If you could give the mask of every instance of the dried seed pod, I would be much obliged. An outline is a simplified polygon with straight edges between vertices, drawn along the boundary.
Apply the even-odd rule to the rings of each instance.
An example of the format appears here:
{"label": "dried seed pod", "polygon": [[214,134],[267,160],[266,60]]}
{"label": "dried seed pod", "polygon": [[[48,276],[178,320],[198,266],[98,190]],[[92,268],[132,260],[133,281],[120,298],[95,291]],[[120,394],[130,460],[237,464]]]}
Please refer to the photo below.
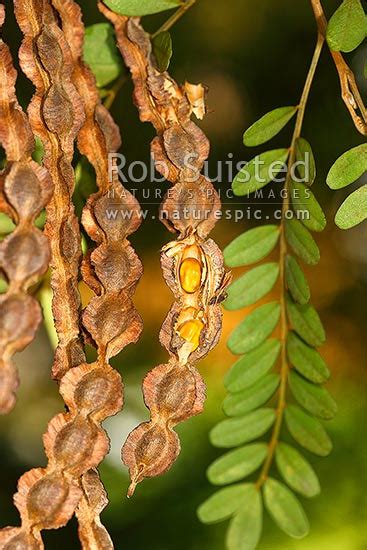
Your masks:
{"label": "dried seed pod", "polygon": [[[86,548],[113,548],[110,538],[98,517],[106,503],[106,495],[95,469],[108,451],[109,441],[100,424],[103,420],[119,411],[122,406],[122,387],[120,375],[109,366],[109,360],[129,343],[137,339],[141,330],[141,320],[131,301],[131,295],[141,274],[141,264],[126,238],[140,223],[138,203],[129,194],[123,206],[132,215],[120,224],[111,222],[106,215],[111,192],[120,188],[118,181],[108,182],[108,152],[116,150],[119,145],[119,133],[110,116],[100,103],[93,75],[81,60],[84,30],[78,6],[72,0],[47,2],[39,0],[18,0],[16,14],[25,35],[24,49],[27,53],[28,65],[34,69],[34,59],[30,60],[34,53],[41,58],[40,70],[45,82],[49,82],[49,88],[38,93],[43,99],[43,115],[47,105],[47,98],[63,95],[62,88],[72,90],[68,112],[63,113],[69,122],[69,135],[74,128],[74,137],[79,129],[78,145],[96,169],[98,192],[89,199],[83,214],[84,226],[97,246],[84,262],[83,273],[85,280],[98,295],[91,300],[83,315],[83,323],[98,350],[98,359],[92,364],[81,363],[75,339],[61,339],[54,372],[55,377],[61,377],[60,390],[68,411],[52,419],[44,436],[44,444],[48,462],[46,469],[31,470],[20,479],[15,501],[21,515],[22,525],[20,529],[7,529],[0,532],[0,543],[8,547],[20,543],[42,548],[41,530],[61,527],[76,511],[82,545]],[[60,263],[65,257],[76,260],[79,248],[74,244],[78,229],[69,208],[69,217],[60,231]],[[69,163],[71,150],[62,126],[59,132],[55,132],[56,142],[45,143],[47,152],[58,145],[63,161],[61,168],[68,170],[62,176],[72,175]],[[76,89],[84,99],[86,116],[80,128],[74,122],[80,111],[73,99],[78,97]],[[69,291],[64,297],[70,309],[78,305],[73,299],[74,281],[72,276]],[[60,192],[61,207],[70,201],[71,181]],[[45,137],[51,132],[52,121],[50,116],[39,133]],[[52,47],[53,57],[47,60],[39,53],[40,42],[44,53]],[[23,19],[27,5],[32,27],[27,27]],[[79,327],[71,322],[70,335],[79,335]],[[59,334],[63,332],[59,323],[56,327]]]}
{"label": "dried seed pod", "polygon": [[[107,363],[110,357],[117,354],[128,344],[137,341],[142,329],[142,322],[131,298],[137,284],[142,274],[142,264],[126,238],[138,228],[141,222],[140,208],[138,202],[128,191],[123,188],[116,175],[109,182],[109,170],[108,161],[109,153],[116,151],[120,145],[120,134],[108,111],[101,105],[94,76],[82,60],[82,50],[84,31],[79,6],[72,0],[51,0],[60,17],[63,29],[73,57],[74,64],[73,81],[85,104],[86,119],[78,135],[78,147],[81,153],[85,155],[95,170],[98,191],[89,198],[82,214],[83,224],[88,234],[97,246],[84,260],[82,273],[85,281],[97,294],[90,302],[83,313],[83,324],[88,334],[98,351],[98,360],[102,363]],[[77,511],[81,534],[86,547],[106,547],[108,536],[101,528],[98,516],[105,503],[101,491],[96,492],[101,495],[102,505],[95,504],[88,512],[88,495],[81,503]],[[126,219],[121,216],[116,220],[109,220],[108,213],[111,207],[116,209],[116,196],[120,197],[118,206],[119,210],[128,212]],[[91,491],[93,476],[89,471],[83,478],[83,485],[87,484]]]}
{"label": "dried seed pod", "polygon": [[[7,293],[0,295],[0,413],[8,413],[15,404],[15,393],[18,383],[17,373],[11,358],[16,352],[20,351],[33,340],[42,317],[40,307],[36,299],[28,295],[27,291],[46,272],[50,258],[49,244],[47,238],[33,223],[50,198],[52,191],[51,179],[46,169],[40,166],[30,158],[35,144],[27,116],[22,110],[16,98],[15,85],[17,74],[13,66],[11,55],[7,45],[0,39],[0,143],[5,149],[7,164],[1,178],[1,193],[0,210],[12,218],[17,227],[0,244],[0,271],[8,283]],[[0,4],[0,28],[3,24],[5,16],[4,6]]]}
{"label": "dried seed pod", "polygon": [[130,470],[131,482],[128,494],[132,494],[137,483],[145,478],[161,474],[169,468],[180,451],[179,438],[172,428],[178,423],[202,411],[205,394],[204,384],[194,364],[214,347],[218,340],[221,328],[221,309],[218,304],[222,299],[229,277],[224,270],[221,252],[212,240],[205,240],[215,223],[220,204],[219,198],[211,183],[200,172],[209,151],[209,143],[202,131],[191,121],[192,112],[201,117],[205,111],[201,86],[188,85],[181,87],[166,73],[161,73],[156,68],[149,37],[139,24],[139,19],[120,16],[99,3],[100,9],[114,25],[120,50],[132,74],[135,100],[141,120],[151,122],[158,133],[151,146],[157,168],[174,185],[161,205],[161,219],[170,230],[178,233],[177,239],[162,249],[161,262],[164,276],[175,297],[175,301],[161,329],[160,340],[170,355],[169,364],[156,366],[145,378],[143,388],[145,402],[151,413],[151,419],[137,427],[128,437],[123,447],[122,458]]}

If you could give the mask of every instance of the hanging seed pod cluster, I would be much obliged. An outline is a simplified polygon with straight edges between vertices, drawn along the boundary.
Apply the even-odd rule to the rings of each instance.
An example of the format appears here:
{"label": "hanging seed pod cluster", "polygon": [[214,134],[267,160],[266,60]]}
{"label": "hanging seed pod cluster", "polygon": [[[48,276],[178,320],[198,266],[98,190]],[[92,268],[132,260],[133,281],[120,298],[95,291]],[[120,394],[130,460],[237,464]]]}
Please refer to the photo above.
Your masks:
{"label": "hanging seed pod cluster", "polygon": [[[21,61],[23,69],[37,86],[30,110],[35,131],[43,141],[46,153],[45,161],[55,181],[55,192],[49,212],[49,236],[52,244],[55,300],[54,311],[59,342],[53,372],[60,381],[60,391],[68,411],[51,419],[44,437],[44,444],[48,462],[46,468],[33,469],[20,478],[14,501],[21,515],[22,527],[3,529],[0,533],[0,545],[10,547],[20,545],[29,548],[43,548],[41,530],[60,528],[76,513],[79,523],[79,535],[84,548],[112,548],[111,539],[98,518],[106,503],[106,496],[95,469],[109,450],[109,440],[101,425],[102,421],[121,410],[123,401],[120,375],[109,366],[109,360],[129,343],[137,340],[141,330],[141,321],[131,301],[131,296],[141,273],[141,263],[125,238],[139,226],[139,205],[128,192],[124,207],[133,213],[123,224],[109,222],[106,216],[110,191],[121,187],[118,180],[108,181],[108,152],[116,150],[120,142],[118,130],[107,111],[101,106],[93,75],[81,60],[84,31],[79,8],[74,2],[48,2],[23,0],[16,3],[16,16],[25,36]],[[98,192],[90,197],[83,213],[84,226],[97,246],[84,262],[83,271],[84,279],[96,293],[84,311],[83,322],[89,340],[97,346],[98,356],[93,364],[85,364],[79,325],[79,297],[77,293],[77,274],[79,266],[80,234],[71,201],[73,174],[71,167],[73,142],[78,132],[79,150],[86,155],[96,170]],[[73,311],[65,326],[64,311],[66,316]],[[42,117],[35,115],[37,108],[42,110]],[[60,117],[56,122],[51,116]]]}
{"label": "hanging seed pod cluster", "polygon": [[[0,181],[0,210],[11,218],[16,224],[15,230],[0,243],[0,269],[8,284],[7,292],[0,297],[0,413],[8,413],[15,405],[15,391],[18,385],[17,372],[11,359],[14,353],[21,350],[32,341],[42,318],[40,308],[36,299],[27,293],[32,285],[44,274],[48,266],[50,253],[47,239],[35,225],[35,220],[50,198],[52,186],[48,172],[31,159],[34,146],[33,135],[27,117],[19,105],[15,93],[15,85],[17,74],[13,66],[10,52],[6,44],[0,39],[0,142],[6,153],[7,164]],[[0,27],[4,24],[5,15],[4,6],[0,5]]]}
{"label": "hanging seed pod cluster", "polygon": [[205,385],[194,365],[217,344],[221,327],[221,301],[229,278],[224,270],[221,252],[215,243],[207,237],[216,221],[220,205],[218,196],[212,185],[200,172],[209,152],[208,140],[203,133],[191,120],[192,113],[203,113],[203,87],[190,85],[181,88],[166,72],[162,73],[157,69],[151,50],[150,38],[140,25],[138,19],[119,16],[100,4],[100,9],[114,25],[120,50],[131,72],[134,84],[134,95],[141,119],[152,123],[157,133],[151,148],[157,167],[173,186],[167,194],[161,206],[161,219],[172,232],[177,232],[177,238],[162,249],[161,263],[165,280],[176,298],[160,331],[160,341],[170,355],[169,362],[153,369],[145,378],[143,388],[145,402],[151,413],[151,421],[140,424],[129,436],[123,447],[122,457],[130,472],[131,480],[129,495],[133,493],[137,483],[145,478],[160,475],[170,467],[180,452],[179,439],[173,427],[180,422],[202,411],[205,394]]}

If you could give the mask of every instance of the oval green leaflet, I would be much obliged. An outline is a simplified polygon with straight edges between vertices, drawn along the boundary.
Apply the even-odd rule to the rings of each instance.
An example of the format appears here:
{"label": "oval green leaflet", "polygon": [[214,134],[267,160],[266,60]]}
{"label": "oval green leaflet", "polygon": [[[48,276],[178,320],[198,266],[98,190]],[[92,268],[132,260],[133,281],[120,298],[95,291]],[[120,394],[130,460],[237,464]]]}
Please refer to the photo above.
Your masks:
{"label": "oval green leaflet", "polygon": [[279,173],[286,173],[286,168],[285,164],[289,154],[289,149],[276,149],[258,155],[248,162],[235,177],[232,183],[232,187],[233,191],[236,196],[244,196],[262,188],[278,177]]}
{"label": "oval green leaflet", "polygon": [[291,488],[306,497],[314,497],[320,493],[320,486],[319,481],[313,469],[303,456],[294,448],[284,443],[279,443],[276,450],[276,463],[279,471],[284,479]]}
{"label": "oval green leaflet", "polygon": [[264,499],[267,510],[281,529],[290,536],[296,538],[301,538],[307,535],[309,528],[309,524],[302,506],[292,492],[284,485],[275,479],[269,478],[264,485]]}
{"label": "oval green leaflet", "polygon": [[256,263],[265,257],[273,250],[277,243],[279,238],[279,227],[275,225],[265,225],[248,230],[236,238],[223,251],[225,261],[228,267],[237,267]]}
{"label": "oval green leaflet", "polygon": [[253,304],[259,300],[269,292],[270,292],[275,284],[279,274],[279,264],[274,262],[263,264],[252,269],[234,281],[227,290],[227,298],[224,303],[224,307],[229,310],[236,310]]}
{"label": "oval green leaflet", "polygon": [[243,138],[244,145],[249,146],[257,146],[266,142],[276,135],[282,130],[295,114],[298,110],[298,106],[288,106],[286,107],[281,107],[273,110],[265,114],[245,131]]}
{"label": "oval green leaflet", "polygon": [[237,446],[257,438],[264,434],[271,426],[275,419],[275,410],[268,408],[262,408],[250,413],[245,416],[238,418],[232,418],[221,421],[210,431],[210,440],[214,446],[226,448]]}
{"label": "oval green leaflet", "polygon": [[272,333],[278,322],[280,317],[280,307],[279,303],[274,301],[260,306],[254,310],[234,329],[229,338],[227,344],[229,349],[235,354],[241,354],[251,351],[259,345]]}

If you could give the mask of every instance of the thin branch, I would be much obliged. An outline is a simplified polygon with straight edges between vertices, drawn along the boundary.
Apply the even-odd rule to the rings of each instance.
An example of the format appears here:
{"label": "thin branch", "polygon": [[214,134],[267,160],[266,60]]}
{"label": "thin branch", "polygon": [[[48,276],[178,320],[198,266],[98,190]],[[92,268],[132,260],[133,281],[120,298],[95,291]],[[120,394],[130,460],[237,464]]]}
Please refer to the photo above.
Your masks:
{"label": "thin branch", "polygon": [[196,2],[196,0],[186,0],[180,7],[156,32],[151,35],[152,38],[156,37],[159,33],[169,31],[170,29]]}
{"label": "thin branch", "polygon": [[[362,98],[353,72],[348,65],[340,52],[329,50],[333,59],[339,76],[341,88],[341,96],[345,104],[358,131],[363,135],[367,135],[367,110]],[[320,0],[310,0],[320,35],[321,34],[326,38],[327,26],[327,20],[324,13],[322,5]]]}
{"label": "thin branch", "polygon": [[263,485],[267,478],[271,467],[278,442],[286,403],[287,381],[290,368],[287,361],[286,344],[289,329],[286,308],[286,302],[285,297],[287,291],[285,277],[285,263],[287,252],[287,247],[284,222],[286,213],[289,208],[289,186],[291,179],[291,169],[295,161],[296,147],[296,141],[300,136],[306,107],[312,83],[325,39],[323,34],[319,33],[314,52],[299,104],[297,116],[290,149],[287,174],[284,186],[285,191],[285,196],[282,209],[282,220],[280,228],[280,270],[281,292],[280,304],[281,306],[281,359],[280,382],[277,410],[277,416],[273,429],[268,449],[268,453],[256,484],[258,489]]}

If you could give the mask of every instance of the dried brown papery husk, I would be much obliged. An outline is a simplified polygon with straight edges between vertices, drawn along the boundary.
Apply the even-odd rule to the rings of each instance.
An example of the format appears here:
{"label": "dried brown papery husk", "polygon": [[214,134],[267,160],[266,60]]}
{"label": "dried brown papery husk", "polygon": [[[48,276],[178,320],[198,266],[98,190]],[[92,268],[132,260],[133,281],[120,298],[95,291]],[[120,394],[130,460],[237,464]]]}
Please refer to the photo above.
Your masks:
{"label": "dried brown papery husk", "polygon": [[[0,271],[9,285],[6,293],[0,296],[0,413],[8,413],[15,405],[15,394],[18,384],[18,376],[11,357],[32,341],[42,318],[40,307],[36,299],[27,293],[46,271],[50,260],[49,241],[33,223],[50,198],[52,190],[51,180],[47,170],[33,161],[31,157],[34,147],[34,139],[27,116],[22,110],[16,98],[15,85],[17,74],[13,66],[11,55],[6,44],[0,39],[0,142],[6,152],[7,164],[1,175],[1,190],[0,211],[11,217],[17,227],[0,244]],[[0,4],[0,28],[3,24],[5,16],[4,6]]]}
{"label": "dried brown papery husk", "polygon": [[[86,119],[78,135],[78,147],[81,153],[85,155],[95,170],[98,191],[89,198],[83,211],[82,220],[87,233],[96,244],[96,248],[84,258],[82,271],[84,280],[97,295],[91,299],[83,314],[83,324],[91,341],[97,349],[98,355],[97,363],[107,367],[109,358],[117,354],[129,343],[136,342],[142,330],[142,323],[131,298],[142,273],[142,265],[135,252],[126,238],[138,228],[141,222],[140,208],[138,202],[128,191],[123,188],[116,175],[109,181],[108,154],[116,151],[120,145],[120,132],[108,111],[101,105],[94,76],[82,60],[82,50],[84,31],[79,6],[72,0],[53,0],[53,4],[60,15],[66,38],[71,50],[74,62],[73,81],[85,105]],[[89,472],[82,479],[83,486],[87,485],[94,495],[93,513],[84,498],[77,510],[80,537],[85,547],[107,548],[108,535],[101,526],[98,515],[105,505],[105,497],[103,493],[96,491],[97,478]],[[107,210],[118,206],[119,210],[128,212],[130,215],[125,221],[122,216],[116,220],[108,221]],[[110,374],[110,370],[106,369],[106,379]],[[100,494],[100,500],[96,499],[96,494]]]}
{"label": "dried brown papery husk", "polygon": [[48,0],[16,0],[15,5],[16,18],[24,34],[20,55],[21,66],[37,88],[29,108],[30,119],[33,131],[42,138],[45,148],[45,163],[51,174],[56,189],[48,210],[48,231],[52,244],[52,260],[54,299],[53,306],[59,340],[53,371],[56,378],[60,379],[60,391],[68,411],[57,415],[50,421],[43,439],[48,462],[46,468],[33,469],[20,478],[14,501],[21,515],[21,527],[3,529],[0,533],[0,547],[5,548],[43,548],[41,530],[58,528],[66,524],[79,505],[79,514],[84,517],[80,531],[84,546],[92,538],[100,541],[100,547],[109,548],[113,545],[97,517],[105,503],[105,494],[94,469],[108,452],[109,441],[100,424],[105,418],[118,412],[122,406],[122,391],[120,375],[107,364],[113,347],[107,342],[105,360],[100,358],[91,365],[85,363],[79,327],[79,297],[77,289],[77,279],[80,256],[80,232],[71,201],[74,180],[71,164],[74,139],[85,120],[82,102],[72,82],[74,67],[73,58],[65,37],[59,26],[57,15]]}
{"label": "dried brown papery husk", "polygon": [[[178,423],[202,411],[205,394],[204,383],[194,365],[217,344],[221,328],[221,308],[219,304],[230,278],[224,271],[222,255],[216,244],[206,237],[215,224],[220,206],[219,198],[212,185],[200,172],[209,152],[209,143],[202,131],[191,121],[192,112],[201,117],[204,110],[202,86],[186,85],[182,88],[166,73],[160,73],[155,66],[149,37],[140,26],[138,18],[128,18],[114,13],[100,3],[99,8],[114,25],[120,50],[132,74],[135,100],[141,120],[151,122],[158,133],[151,146],[157,168],[174,185],[161,205],[161,219],[171,231],[179,233],[177,239],[162,248],[161,263],[165,279],[176,299],[161,329],[160,340],[170,355],[170,361],[153,369],[145,378],[143,388],[145,402],[151,413],[150,421],[139,425],[128,437],[122,452],[123,461],[129,467],[131,479],[129,495],[133,494],[136,484],[146,478],[161,474],[169,468],[180,451],[179,438],[172,428]],[[185,160],[190,154],[190,168]]]}

